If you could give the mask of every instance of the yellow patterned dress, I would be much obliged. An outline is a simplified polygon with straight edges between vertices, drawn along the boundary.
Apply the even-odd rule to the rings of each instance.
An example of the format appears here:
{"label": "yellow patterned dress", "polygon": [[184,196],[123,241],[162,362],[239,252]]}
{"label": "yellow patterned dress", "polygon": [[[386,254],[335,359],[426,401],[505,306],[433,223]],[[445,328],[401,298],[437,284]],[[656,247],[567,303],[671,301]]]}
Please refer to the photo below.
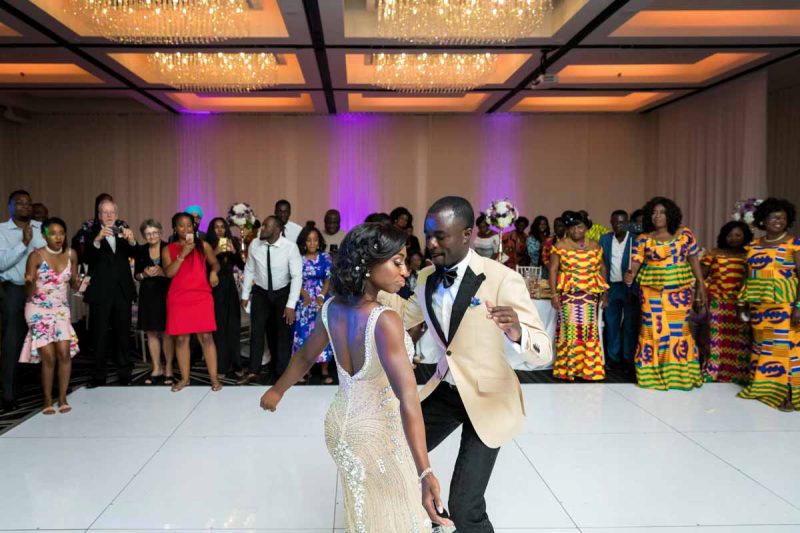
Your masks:
{"label": "yellow patterned dress", "polygon": [[603,380],[605,376],[603,348],[599,330],[599,317],[600,297],[609,288],[602,275],[603,253],[601,248],[590,250],[569,250],[554,248],[551,254],[559,256],[559,274],[557,288],[561,295],[560,329],[558,335],[556,356],[552,373],[555,378],[571,381],[581,379],[590,381]]}
{"label": "yellow patterned dress", "polygon": [[637,279],[640,286],[641,304],[641,326],[635,359],[639,387],[662,390],[674,389],[687,390],[701,386],[703,381],[701,373],[698,350],[689,329],[689,314],[692,306],[695,281],[688,258],[698,255],[699,248],[692,232],[687,227],[678,230],[672,240],[660,241],[646,235],[640,236],[635,245],[632,260],[641,264]]}
{"label": "yellow patterned dress", "polygon": [[750,353],[751,338],[749,326],[740,319],[737,305],[739,293],[742,288],[747,269],[745,257],[730,256],[712,252],[704,256],[701,264],[709,269],[706,281],[706,290],[709,303],[710,353],[704,367],[705,382],[732,382],[744,385],[749,382]]}
{"label": "yellow patterned dress", "polygon": [[774,408],[780,407],[791,391],[791,404],[794,410],[800,410],[800,328],[791,326],[792,303],[796,299],[798,287],[797,267],[794,256],[800,251],[800,238],[794,237],[787,242],[777,245],[770,245],[761,239],[746,247],[748,271],[744,286],[740,295],[740,301],[749,303],[753,341],[750,367],[752,380],[750,385],[739,393],[739,397],[758,400]]}
{"label": "yellow patterned dress", "polygon": [[[421,493],[414,461],[405,437],[399,410],[399,401],[394,394],[378,357],[374,332],[380,314],[389,309],[381,306],[371,311],[364,333],[364,364],[352,377],[339,366],[335,343],[332,344],[340,385],[325,418],[325,438],[328,449],[338,468],[344,495],[345,525],[347,533],[430,533],[432,525],[421,503]],[[329,300],[322,308],[322,320],[330,336],[328,317]],[[406,347],[411,358],[414,352],[413,343],[406,333]]]}

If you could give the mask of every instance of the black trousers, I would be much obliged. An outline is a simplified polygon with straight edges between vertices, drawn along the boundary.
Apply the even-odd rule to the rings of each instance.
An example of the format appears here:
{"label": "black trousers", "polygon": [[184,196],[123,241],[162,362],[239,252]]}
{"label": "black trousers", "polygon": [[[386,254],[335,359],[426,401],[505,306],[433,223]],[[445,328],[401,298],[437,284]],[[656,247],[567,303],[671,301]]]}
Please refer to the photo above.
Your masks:
{"label": "black trousers", "polygon": [[428,450],[431,451],[456,429],[462,425],[462,433],[460,446],[451,483],[448,504],[448,511],[459,533],[485,533],[494,531],[486,511],[485,492],[499,452],[499,448],[490,448],[483,443],[476,433],[457,390],[443,382],[422,403]]}
{"label": "black trousers", "polygon": [[287,325],[283,316],[288,299],[290,288],[286,287],[282,289],[273,291],[271,295],[264,289],[254,284],[251,296],[251,317],[250,360],[249,369],[251,373],[259,373],[264,350],[265,334],[271,355],[270,369],[278,378],[287,368],[291,356],[292,334],[292,326]]}
{"label": "black trousers", "polygon": [[15,382],[15,376],[21,350],[28,332],[28,326],[24,314],[24,309],[27,297],[23,286],[16,285],[10,282],[3,282],[4,296],[0,305],[2,312],[2,341],[1,345],[2,353],[1,370],[2,376],[3,398],[4,402],[12,402],[16,399]]}
{"label": "black trousers", "polygon": [[106,366],[109,352],[112,352],[116,367],[118,377],[121,382],[129,382],[132,374],[133,362],[130,356],[131,308],[132,302],[119,292],[106,295],[104,300],[90,304],[89,327],[94,349],[95,364],[94,381],[102,383],[106,380]]}
{"label": "black trousers", "polygon": [[[221,376],[232,370],[237,371],[242,369],[240,356],[241,344],[241,314],[238,294],[234,286],[232,295],[224,295],[217,292],[218,286],[214,290],[216,330],[213,334],[217,352],[218,370]],[[227,286],[220,290],[228,290]]]}

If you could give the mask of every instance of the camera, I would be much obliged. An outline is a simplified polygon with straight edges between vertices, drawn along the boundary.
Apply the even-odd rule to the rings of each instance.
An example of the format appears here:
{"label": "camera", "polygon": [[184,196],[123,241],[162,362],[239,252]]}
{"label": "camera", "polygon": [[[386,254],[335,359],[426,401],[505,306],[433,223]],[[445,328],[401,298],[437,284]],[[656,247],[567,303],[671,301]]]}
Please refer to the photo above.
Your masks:
{"label": "camera", "polygon": [[120,235],[121,231],[122,228],[118,226],[112,226],[111,229],[112,232],[115,237],[117,237]]}

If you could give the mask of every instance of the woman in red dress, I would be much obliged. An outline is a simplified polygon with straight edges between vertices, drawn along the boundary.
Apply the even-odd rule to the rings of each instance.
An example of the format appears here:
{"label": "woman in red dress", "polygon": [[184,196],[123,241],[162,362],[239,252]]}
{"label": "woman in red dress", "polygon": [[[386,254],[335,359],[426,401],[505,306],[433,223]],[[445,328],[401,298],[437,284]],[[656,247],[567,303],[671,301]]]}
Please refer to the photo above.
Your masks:
{"label": "woman in red dress", "polygon": [[[173,216],[172,223],[176,242],[171,243],[162,251],[162,261],[167,277],[172,279],[167,296],[167,315],[166,334],[175,336],[175,348],[182,380],[173,384],[172,391],[178,392],[190,383],[190,352],[189,343],[191,334],[197,334],[206,363],[213,391],[219,391],[222,387],[217,374],[217,355],[212,333],[216,330],[214,306],[212,288],[218,284],[218,273],[220,266],[209,244],[195,235],[196,229],[192,215],[182,212]],[[207,275],[206,263],[212,268]]]}

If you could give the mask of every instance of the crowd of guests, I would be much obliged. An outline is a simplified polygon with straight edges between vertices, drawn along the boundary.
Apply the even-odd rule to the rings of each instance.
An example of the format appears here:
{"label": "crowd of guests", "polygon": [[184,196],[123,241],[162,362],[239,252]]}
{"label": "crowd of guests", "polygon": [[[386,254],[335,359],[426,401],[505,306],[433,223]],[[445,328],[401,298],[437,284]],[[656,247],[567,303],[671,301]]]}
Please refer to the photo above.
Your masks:
{"label": "crowd of guests", "polygon": [[[113,358],[119,384],[131,383],[130,335],[133,303],[137,303],[136,327],[144,332],[152,367],[144,383],[169,385],[176,393],[189,384],[192,352],[202,353],[212,390],[221,390],[221,375],[243,385],[260,382],[265,375],[280,376],[312,332],[323,304],[332,296],[331,270],[344,235],[338,210],[325,212],[321,230],[311,221],[302,226],[291,220],[291,203],[281,199],[251,235],[236,235],[224,217],[213,218],[202,232],[203,209],[193,205],[174,215],[167,231],[158,220],[147,219],[138,226],[142,244],[121,216],[111,194],[101,194],[96,198],[94,214],[67,243],[68,228],[22,190],[9,195],[10,220],[0,225],[0,279],[2,283],[2,384],[4,409],[15,408],[15,369],[18,362],[41,363],[46,415],[56,413],[51,391],[58,367],[58,411],[68,412],[67,392],[71,361],[79,347],[70,319],[69,289],[80,291],[89,309],[88,328],[94,354],[94,373],[89,388],[107,383],[106,361]],[[683,225],[681,210],[672,200],[658,197],[630,215],[621,209],[612,213],[607,227],[592,222],[587,211],[566,211],[551,224],[545,216],[517,218],[513,228],[502,234],[492,228],[485,215],[477,217],[472,246],[477,253],[513,267],[541,267],[542,279],[548,279],[558,319],[553,377],[565,380],[602,381],[611,367],[634,374],[640,387],[689,390],[712,380],[742,384],[741,397],[757,399],[781,410],[800,410],[800,292],[798,285],[800,240],[791,233],[796,214],[793,204],[772,198],[762,203],[755,214],[755,227],[766,234],[755,241],[751,227],[740,221],[723,225],[714,249],[703,249],[690,229]],[[413,215],[400,206],[389,213],[371,213],[365,221],[394,225],[406,233],[408,279],[400,295],[408,299],[416,288],[417,273],[430,260],[414,233]],[[247,365],[241,361],[241,312],[250,316],[250,351]],[[330,346],[317,356],[322,383],[334,383]],[[262,366],[265,344],[270,354],[269,365]],[[697,333],[707,326],[707,346]]]}

